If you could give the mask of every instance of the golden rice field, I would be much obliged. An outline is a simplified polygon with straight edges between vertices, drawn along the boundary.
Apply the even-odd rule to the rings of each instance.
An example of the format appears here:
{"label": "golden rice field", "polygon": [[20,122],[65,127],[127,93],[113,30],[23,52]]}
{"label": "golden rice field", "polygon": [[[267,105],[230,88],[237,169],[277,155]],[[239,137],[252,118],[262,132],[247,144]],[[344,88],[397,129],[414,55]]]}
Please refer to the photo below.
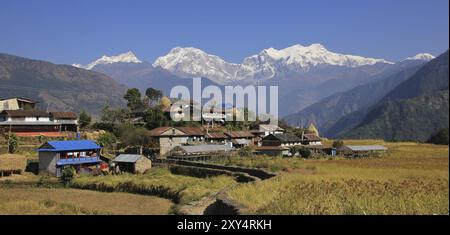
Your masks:
{"label": "golden rice field", "polygon": [[346,144],[382,144],[390,149],[383,157],[358,159],[330,158],[305,160],[296,158],[255,157],[251,160],[247,159],[232,158],[233,164],[260,167],[280,172],[279,176],[257,183],[241,185],[228,192],[229,196],[247,207],[250,214],[399,214],[449,214],[449,146],[442,146],[404,142],[390,143],[377,140],[368,140],[345,141]]}
{"label": "golden rice field", "polygon": [[173,204],[170,200],[149,196],[136,195],[124,193],[107,193],[84,190],[59,188],[54,188],[50,189],[44,188],[24,188],[20,187],[6,188],[0,186],[0,215],[67,215],[118,214],[124,215],[129,214],[155,215],[160,214],[168,214]]}
{"label": "golden rice field", "polygon": [[169,170],[160,168],[153,168],[145,174],[141,175],[123,174],[125,175],[113,175],[101,177],[80,177],[75,179],[72,184],[72,187],[83,189],[87,189],[111,192],[126,192],[147,195],[154,195],[169,199],[178,204],[184,204],[201,199],[201,198],[217,192],[227,187],[237,184],[233,177],[227,176],[221,176],[205,178],[199,178],[181,175],[172,174]]}

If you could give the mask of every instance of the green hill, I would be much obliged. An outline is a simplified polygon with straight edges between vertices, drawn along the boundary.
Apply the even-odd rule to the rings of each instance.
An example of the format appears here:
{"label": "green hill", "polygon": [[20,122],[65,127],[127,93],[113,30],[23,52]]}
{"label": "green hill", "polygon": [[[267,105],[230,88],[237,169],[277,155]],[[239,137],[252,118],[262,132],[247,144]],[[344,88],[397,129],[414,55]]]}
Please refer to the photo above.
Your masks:
{"label": "green hill", "polygon": [[448,51],[426,64],[415,74],[410,78],[400,84],[382,99],[379,104],[372,106],[360,123],[356,127],[339,136],[345,138],[382,138],[388,140],[412,140],[425,141],[429,139],[431,135],[442,129],[449,127],[449,94]]}
{"label": "green hill", "polygon": [[120,106],[125,104],[122,98],[126,90],[125,86],[119,84],[109,77],[100,73],[77,68],[69,65],[58,65],[43,61],[33,60],[6,54],[0,54],[0,98],[5,98],[17,96],[38,100],[40,108],[52,110],[71,111],[79,112],[80,110],[84,109],[93,114],[98,114],[106,102],[114,106]]}

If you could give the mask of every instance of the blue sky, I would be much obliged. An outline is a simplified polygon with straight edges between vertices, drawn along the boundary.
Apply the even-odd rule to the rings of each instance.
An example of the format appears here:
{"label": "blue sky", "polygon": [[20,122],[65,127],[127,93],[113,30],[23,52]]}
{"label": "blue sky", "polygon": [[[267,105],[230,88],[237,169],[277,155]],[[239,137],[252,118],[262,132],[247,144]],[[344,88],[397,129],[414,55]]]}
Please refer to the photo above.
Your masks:
{"label": "blue sky", "polygon": [[0,5],[0,52],[59,63],[87,63],[103,55],[113,55],[132,50],[141,59],[152,62],[175,46],[192,46],[220,56],[229,62],[241,62],[244,57],[257,53],[262,49],[272,47],[280,49],[295,44],[308,45],[312,43],[320,43],[335,52],[360,55],[397,61],[420,52],[427,52],[437,55],[448,49],[449,41],[449,0],[443,0],[302,0],[285,1],[229,0],[216,1],[200,0],[159,1],[117,0],[102,1],[84,0],[45,0],[35,1],[13,0],[1,0]]}

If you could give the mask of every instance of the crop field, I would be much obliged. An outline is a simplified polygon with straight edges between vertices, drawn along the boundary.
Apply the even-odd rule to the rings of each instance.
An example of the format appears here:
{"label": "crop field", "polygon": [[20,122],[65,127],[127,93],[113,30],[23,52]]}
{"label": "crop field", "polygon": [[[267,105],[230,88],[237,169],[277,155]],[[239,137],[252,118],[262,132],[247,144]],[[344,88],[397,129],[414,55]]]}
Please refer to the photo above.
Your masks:
{"label": "crop field", "polygon": [[12,186],[8,184],[10,186],[0,185],[0,214],[19,215],[69,215],[74,214],[78,215],[107,214],[168,214],[174,204],[169,200],[152,196],[146,196],[123,193],[107,193],[76,189],[56,188],[47,188],[31,187],[20,185]]}
{"label": "crop field", "polygon": [[252,184],[241,185],[228,192],[229,196],[247,207],[250,214],[449,214],[449,208],[449,151],[448,146],[442,146],[404,142],[392,143],[375,140],[370,140],[356,141],[345,141],[346,144],[382,144],[389,148],[388,152],[381,157],[356,159],[334,158],[309,159],[262,157],[255,156],[251,159],[234,158],[229,160],[229,164],[257,167],[279,172],[279,176],[263,181]]}
{"label": "crop field", "polygon": [[152,168],[148,173],[141,175],[133,175],[129,174],[119,175],[115,175],[100,177],[82,177],[76,178],[71,185],[76,188],[96,190],[108,192],[126,192],[145,195],[154,195],[169,199],[178,204],[184,204],[201,199],[201,198],[217,192],[223,189],[237,184],[233,177],[227,176],[222,176],[202,178],[171,174],[169,170],[160,168]]}

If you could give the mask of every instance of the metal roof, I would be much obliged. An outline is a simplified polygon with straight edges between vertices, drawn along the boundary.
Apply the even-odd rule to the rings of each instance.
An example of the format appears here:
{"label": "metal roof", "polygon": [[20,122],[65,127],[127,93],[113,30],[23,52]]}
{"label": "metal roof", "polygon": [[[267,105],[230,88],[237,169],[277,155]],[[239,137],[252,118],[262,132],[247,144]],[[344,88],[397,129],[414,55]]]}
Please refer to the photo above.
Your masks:
{"label": "metal roof", "polygon": [[387,150],[387,148],[381,145],[358,145],[360,146],[352,145],[345,145],[347,146],[343,146],[343,147],[352,151],[378,151]]}
{"label": "metal roof", "polygon": [[233,148],[227,145],[192,145],[188,146],[179,146],[184,152],[189,153],[196,153],[209,152],[228,151],[232,150]]}
{"label": "metal roof", "polygon": [[304,134],[303,136],[304,140],[315,141],[321,141],[321,138],[314,134]]}
{"label": "metal roof", "polygon": [[90,150],[94,150],[101,149],[101,147],[91,140],[70,140],[66,141],[49,141],[44,144],[40,147],[39,147],[37,151],[42,152],[52,152],[69,151]]}
{"label": "metal roof", "polygon": [[228,136],[221,132],[216,132],[214,133],[215,132],[206,134],[206,138],[211,139],[227,139],[228,137]]}
{"label": "metal roof", "polygon": [[299,137],[294,134],[290,133],[281,133],[279,134],[272,134],[265,137],[263,138],[266,139],[271,139],[273,137],[279,140],[284,143],[285,142],[300,142],[302,141]]}
{"label": "metal roof", "polygon": [[254,138],[255,136],[249,131],[231,131],[224,133],[227,135],[231,138]]}
{"label": "metal roof", "polygon": [[0,99],[0,101],[10,100],[17,99],[19,101],[30,103],[33,103],[34,104],[39,102],[35,101],[25,98],[19,97],[9,97],[11,98],[6,98]]}
{"label": "metal roof", "polygon": [[50,117],[50,114],[45,111],[37,110],[5,110],[1,113],[4,114],[5,114],[10,117]]}
{"label": "metal roof", "polygon": [[137,161],[142,157],[143,157],[142,155],[134,154],[121,154],[119,155],[113,159],[113,162],[126,162],[133,163]]}
{"label": "metal roof", "polygon": [[266,124],[260,124],[259,127],[259,131],[263,131],[261,132],[267,131],[271,132],[276,131],[283,131],[285,130],[276,125]]}

